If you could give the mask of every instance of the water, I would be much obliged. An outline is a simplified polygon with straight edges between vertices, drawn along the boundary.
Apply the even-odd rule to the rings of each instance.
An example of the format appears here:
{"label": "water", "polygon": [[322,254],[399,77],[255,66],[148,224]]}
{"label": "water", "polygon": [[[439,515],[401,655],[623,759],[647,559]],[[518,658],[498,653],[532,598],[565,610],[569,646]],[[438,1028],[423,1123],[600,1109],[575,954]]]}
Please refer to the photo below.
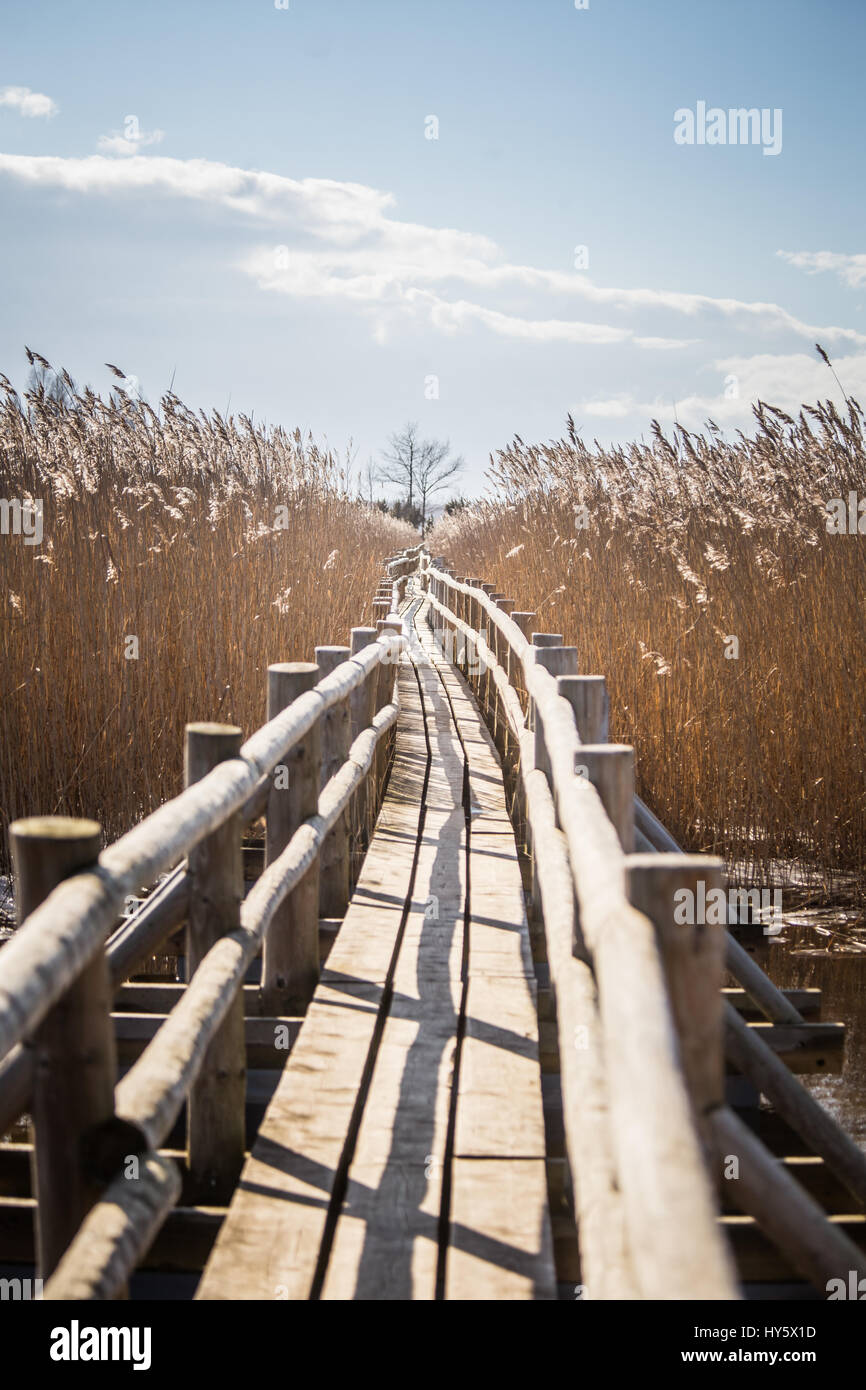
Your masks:
{"label": "water", "polygon": [[827,908],[803,910],[782,916],[782,932],[757,945],[753,956],[780,989],[807,987],[822,989],[822,1020],[846,1024],[844,1061],[842,1073],[800,1077],[803,1083],[866,1152],[866,918],[862,912]]}

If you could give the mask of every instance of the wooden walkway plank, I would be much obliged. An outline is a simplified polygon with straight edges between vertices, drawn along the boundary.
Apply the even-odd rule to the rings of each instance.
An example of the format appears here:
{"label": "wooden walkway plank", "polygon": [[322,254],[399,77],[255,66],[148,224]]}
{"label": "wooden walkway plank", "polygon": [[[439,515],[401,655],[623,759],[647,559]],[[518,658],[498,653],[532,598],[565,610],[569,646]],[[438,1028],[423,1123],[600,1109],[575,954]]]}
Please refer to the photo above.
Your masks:
{"label": "wooden walkway plank", "polygon": [[397,751],[385,800],[359,881],[198,1290],[197,1297],[323,1299],[550,1298],[556,1293],[547,1198],[535,987],[520,874],[498,759],[465,683],[441,662],[423,622],[414,622],[421,644],[401,671]]}
{"label": "wooden walkway plank", "polygon": [[508,1161],[477,1159],[456,1159],[454,1165],[446,1299],[467,1301],[555,1300],[556,1292],[551,1231],[547,1207],[544,1159],[512,1159]]}
{"label": "wooden walkway plank", "polygon": [[[421,760],[417,739],[408,739],[405,752],[399,743],[379,826],[364,863],[354,895],[287,1065],[270,1103],[213,1252],[198,1287],[196,1299],[308,1299],[313,1292],[332,1194],[338,1178],[377,1026],[387,973],[399,932],[414,856],[426,754]],[[400,673],[401,723],[416,733],[420,704],[411,667]]]}
{"label": "wooden walkway plank", "polygon": [[378,1052],[350,1171],[346,1197],[337,1225],[323,1291],[324,1299],[434,1300],[439,1262],[439,1220],[446,1164],[452,1077],[462,994],[461,979],[465,893],[465,827],[462,753],[438,683],[422,668],[418,673],[424,694],[428,734],[435,749],[430,768],[412,897],[394,977],[394,994]]}
{"label": "wooden walkway plank", "polygon": [[521,875],[499,758],[466,682],[439,652],[422,610],[416,624],[419,642],[442,682],[459,735],[467,767],[469,810],[469,940],[464,1039],[460,1058],[445,1295],[446,1299],[555,1299],[556,1283],[548,1202],[536,991]]}

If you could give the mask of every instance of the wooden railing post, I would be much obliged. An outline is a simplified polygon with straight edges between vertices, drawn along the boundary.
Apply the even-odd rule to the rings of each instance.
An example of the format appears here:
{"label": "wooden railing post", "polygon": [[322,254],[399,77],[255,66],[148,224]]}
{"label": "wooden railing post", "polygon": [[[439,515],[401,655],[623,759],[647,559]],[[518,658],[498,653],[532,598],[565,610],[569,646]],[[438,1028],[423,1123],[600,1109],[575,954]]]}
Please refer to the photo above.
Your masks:
{"label": "wooden railing post", "polygon": [[[462,670],[464,676],[471,686],[473,681],[473,672],[475,661],[475,643],[472,635],[464,635],[463,644],[463,654],[464,658]],[[464,611],[463,620],[469,629],[474,632],[477,620],[476,612],[477,608],[477,602],[474,595],[470,593],[464,596]],[[474,576],[468,576],[465,583],[471,588],[476,587],[479,581]]]}
{"label": "wooden railing post", "polygon": [[[197,1201],[214,1204],[228,1204],[244,1159],[246,1063],[242,990],[238,992],[220,1028],[210,1044],[188,1099],[188,1160],[190,1179]],[[190,891],[187,936],[188,971],[190,980],[211,947],[223,936],[238,928],[243,888],[241,814],[236,813],[206,837],[189,854]],[[187,788],[202,779],[220,763],[238,756],[242,740],[240,727],[210,723],[199,723],[186,726],[185,781]]]}
{"label": "wooden railing post", "polygon": [[[522,660],[519,656],[509,654],[509,682],[517,692],[528,722],[528,699]],[[516,831],[519,843],[525,846],[527,813],[525,793],[521,778],[518,774],[515,781],[514,804],[517,814]],[[517,610],[511,612],[511,618],[526,640],[530,641],[531,628],[537,614],[533,611]]]}
{"label": "wooden railing post", "polygon": [[[531,632],[531,644],[533,649],[545,649],[561,647],[563,643],[562,634],[553,633]],[[531,696],[528,701],[527,716],[527,728],[534,731],[535,727],[535,703]],[[536,650],[532,654],[533,661],[537,660]]]}
{"label": "wooden railing post", "polygon": [[[545,669],[553,676],[575,672],[577,668],[577,647],[563,647],[559,634],[533,634],[534,660],[536,665]],[[534,743],[534,766],[543,773],[553,794],[551,767],[546,744],[544,727],[533,701]],[[541,899],[538,884],[537,858],[531,830],[527,833],[527,841],[531,849],[530,867],[531,871],[531,884],[530,897],[535,918],[541,920]],[[559,640],[547,645],[535,641],[542,636],[552,637]]]}
{"label": "wooden railing post", "polygon": [[[265,1013],[276,1015],[303,1011],[313,996],[319,977],[319,865],[318,858],[277,910],[264,942],[262,969],[262,1003]],[[266,865],[277,859],[302,823],[316,814],[320,786],[321,732],[319,720],[290,751],[284,764],[274,771],[269,792],[266,822]],[[321,676],[317,663],[276,663],[268,668],[268,720],[272,719],[302,694],[312,689]]]}
{"label": "wooden railing post", "polygon": [[[337,821],[324,844],[321,859],[320,890],[320,910],[323,917],[342,918],[345,914],[350,896],[348,816],[344,813]],[[324,786],[346,761],[351,744],[350,710],[348,696],[331,707],[322,718],[322,761],[320,785]],[[324,679],[351,656],[350,648],[343,646],[322,646],[315,649],[316,660],[320,668],[320,679]]]}
{"label": "wooden railing post", "polygon": [[628,745],[614,744],[582,745],[575,754],[575,774],[586,778],[595,787],[607,815],[617,832],[623,850],[627,855],[634,849],[634,798],[635,776],[634,747]]}
{"label": "wooden railing post", "polygon": [[724,1103],[724,1081],[723,984],[727,930],[724,900],[724,861],[707,856],[666,853],[631,854],[626,860],[627,890],[631,903],[653,923],[666,977],[689,1092],[698,1117],[702,1119],[711,1110]]}
{"label": "wooden railing post", "polygon": [[[466,661],[466,676],[471,686],[475,688],[477,665],[477,644],[473,636],[468,642]],[[477,595],[475,592],[467,598],[467,616],[466,620],[473,633],[477,632],[479,626],[481,610]],[[472,588],[476,591],[481,585],[482,581],[474,576],[470,581]]]}
{"label": "wooden railing post", "polygon": [[[371,793],[371,781],[373,769],[365,778],[354,800],[352,852],[350,866],[352,888],[357,878],[356,867],[366,850],[372,828],[370,809],[375,800]],[[353,742],[363,730],[370,725],[377,710],[377,701],[379,678],[379,668],[374,668],[364,682],[353,691],[350,700],[350,737]],[[350,647],[353,656],[377,640],[377,628],[358,627],[351,630]]]}
{"label": "wooden railing post", "polygon": [[[457,620],[462,622],[465,605],[465,597],[459,590],[446,594],[446,601],[454,613]],[[459,628],[455,622],[454,631],[454,647],[452,659],[457,668],[462,670],[462,665],[458,658],[465,645],[464,640]],[[463,576],[454,575],[456,582],[461,583],[467,582]]]}
{"label": "wooden railing post", "polygon": [[[535,766],[542,771],[550,783],[550,767],[544,748],[543,735],[539,741],[536,728],[537,724],[535,699],[529,696],[527,708],[527,729],[533,732]],[[537,895],[535,854],[532,827],[528,816],[525,821],[525,847],[529,863],[530,881],[531,885],[530,898],[533,910],[537,917],[539,906]],[[562,646],[562,634],[532,632],[531,639],[532,651],[531,658],[534,663],[544,664],[538,661],[538,653],[542,650],[556,649]]]}
{"label": "wooden railing post", "polygon": [[[545,669],[554,677],[568,676],[576,673],[578,661],[577,648],[572,646],[538,644],[534,640],[535,652],[535,664]],[[536,713],[534,733],[535,737],[535,766],[544,773],[550,785],[552,781],[550,765],[546,750],[543,726]],[[532,634],[535,639],[543,634]]]}
{"label": "wooden railing post", "polygon": [[[522,663],[520,657],[515,657],[509,668],[509,679],[511,684],[518,691],[525,713],[527,713],[527,695]],[[535,611],[522,611],[518,610],[511,613],[512,620],[519,629],[527,642],[531,642],[531,629],[536,616]]]}
{"label": "wooden railing post", "polygon": [[[489,721],[490,709],[490,689],[491,681],[486,661],[482,662],[478,648],[476,654],[476,690],[478,700],[484,719]],[[488,613],[479,599],[477,605],[477,620],[474,626],[480,637],[484,638],[489,646],[491,639],[491,623]],[[494,584],[480,581],[478,585],[487,597],[492,597],[496,587]]]}
{"label": "wooden railing post", "polygon": [[[100,1192],[87,1161],[87,1136],[113,1117],[116,1051],[111,1013],[112,991],[105,951],[101,949],[42,1021],[28,1045],[35,1054],[32,1112],[35,1135],[31,1189],[37,1198],[36,1239],[38,1277],[48,1280]],[[95,864],[101,845],[101,826],[95,821],[60,817],[15,820],[9,830],[15,882],[16,913],[19,927],[64,878]]]}
{"label": "wooden railing post", "polygon": [[[446,657],[449,661],[456,664],[456,660],[460,639],[455,620],[436,613],[434,620],[438,625],[442,638],[443,649]],[[454,595],[443,582],[439,582],[440,602],[452,612],[456,613],[456,606]]]}
{"label": "wooden railing post", "polygon": [[566,699],[573,709],[578,734],[582,742],[588,744],[602,744],[607,742],[609,730],[609,701],[605,678],[597,675],[563,675],[557,681],[557,692]]}
{"label": "wooden railing post", "polygon": [[[387,772],[396,742],[396,726],[395,724],[379,742],[376,759],[375,798],[375,814],[378,812]],[[379,666],[379,679],[376,704],[376,711],[380,710],[391,701],[394,683],[396,658],[382,660]],[[377,622],[377,631],[379,635],[388,633],[398,635],[402,634],[402,620],[384,621]]]}
{"label": "wooden railing post", "polygon": [[[495,691],[494,702],[494,722],[493,733],[494,739],[504,763],[509,756],[509,727],[504,705],[499,694],[498,687],[494,687]],[[497,662],[507,677],[509,668],[509,645],[498,627],[494,625],[492,629],[493,651]],[[498,606],[507,617],[512,613],[515,601],[504,596],[497,600]]]}

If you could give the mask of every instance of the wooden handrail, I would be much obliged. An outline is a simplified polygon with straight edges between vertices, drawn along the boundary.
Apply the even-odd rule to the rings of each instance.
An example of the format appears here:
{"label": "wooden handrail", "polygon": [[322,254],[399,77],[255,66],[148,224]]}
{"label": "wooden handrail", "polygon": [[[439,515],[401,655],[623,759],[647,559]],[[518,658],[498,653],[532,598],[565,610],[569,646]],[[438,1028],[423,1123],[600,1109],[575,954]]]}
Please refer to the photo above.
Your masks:
{"label": "wooden handrail", "polygon": [[[284,903],[318,864],[327,836],[344,822],[355,795],[364,787],[397,717],[395,667],[406,641],[391,623],[382,631],[359,629],[352,651],[313,687],[301,694],[239,746],[239,732],[215,725],[188,726],[188,788],[98,855],[98,825],[57,819],[12,825],[20,872],[26,851],[27,882],[19,886],[20,926],[0,956],[0,1118],[5,1129],[32,1101],[48,1114],[52,1094],[23,1040],[44,1037],[43,1048],[75,1061],[75,1038],[64,1033],[79,1017],[54,1008],[70,991],[87,992],[88,1037],[107,1037],[107,1102],[74,1114],[79,1088],[55,1111],[56,1142],[87,1128],[85,1187],[71,1204],[57,1186],[57,1201],[45,1186],[59,1158],[46,1150],[42,1126],[34,1139],[38,1161],[47,1176],[40,1187],[40,1271],[52,1276],[45,1296],[65,1298],[72,1287],[102,1298],[119,1292],[179,1192],[177,1169],[156,1154],[186,1101],[191,1121],[199,1113],[195,1153],[190,1154],[190,1181],[198,1181],[204,1198],[227,1199],[243,1155],[243,1088],[213,1087],[208,1068],[242,1079],[245,1068],[241,992],[246,972]],[[209,904],[200,919],[192,978],[180,1002],[115,1089],[111,993],[186,918],[193,924],[199,893]],[[243,825],[275,808],[272,773],[336,710],[348,731],[351,705],[353,740],[337,744],[321,791],[316,763],[314,801],[286,841],[285,835],[247,898],[241,904],[240,837]],[[162,873],[167,875],[139,912],[121,924],[106,945],[124,899]],[[143,1186],[134,1190],[116,1173],[130,1159],[141,1165]],[[61,845],[44,874],[39,873],[39,845]],[[78,837],[88,835],[64,869],[63,837]],[[225,905],[222,922],[213,917],[213,891]],[[226,879],[222,887],[202,881],[212,870]]]}
{"label": "wooden handrail", "polygon": [[177,797],[163,805],[100,854],[93,869],[63,881],[22,924],[0,954],[0,1060],[33,1031],[100,948],[120,915],[126,898],[171,869],[207,835],[244,807],[261,783],[325,712],[346,698],[380,663],[392,661],[403,645],[399,637],[385,635],[357,654],[245,741],[238,757],[225,762]]}
{"label": "wooden handrail", "polygon": [[[607,1074],[611,1133],[619,1185],[623,1196],[630,1262],[640,1296],[647,1298],[735,1298],[736,1292],[730,1255],[716,1223],[716,1205],[686,1086],[663,971],[652,924],[628,902],[625,889],[625,854],[598,792],[589,779],[574,775],[581,748],[573,708],[558,691],[557,678],[537,663],[532,645],[518,626],[478,584],[463,583],[423,562],[418,572],[436,613],[475,650],[498,691],[514,690],[480,627],[485,617],[498,630],[522,668],[524,683],[543,742],[550,794],[565,843],[583,940],[592,958],[599,992],[599,1013]],[[520,776],[525,785],[536,764],[536,739],[518,702],[505,695],[505,714],[520,746]],[[547,832],[527,795],[527,819],[537,842]],[[558,996],[568,988],[563,961],[550,962]],[[446,594],[462,595],[464,618],[444,602]],[[577,1088],[572,1086],[566,1105],[580,1104]]]}
{"label": "wooden handrail", "polygon": [[[563,722],[561,702],[555,703],[551,684],[527,638],[528,626],[498,610],[487,585],[456,579],[422,557],[418,569],[434,611],[477,652],[486,667],[485,682],[496,689],[508,727],[520,749],[519,773],[533,844],[555,994],[570,1020],[575,1009],[563,986],[570,971],[571,987],[580,990],[576,956],[555,945],[566,929],[554,925],[562,916],[562,854],[570,858],[584,942],[590,946],[599,979],[602,1016],[619,1000],[615,990],[606,998],[603,986],[604,969],[598,953],[605,937],[593,938],[591,914],[587,933],[580,879],[582,851],[592,840],[586,821],[579,836],[570,835],[579,804],[561,798],[571,759],[590,757],[579,734],[579,712],[606,737],[606,701],[589,684],[603,685],[600,678],[585,677],[586,689],[570,689],[568,675],[557,680],[557,693],[573,702],[573,728]],[[702,1082],[691,1079],[691,1098],[699,1114],[705,1149],[717,1155],[729,1152],[735,1135],[751,1166],[750,1181],[737,1189],[747,1211],[759,1221],[802,1273],[822,1287],[828,1270],[836,1274],[843,1268],[866,1269],[863,1255],[827,1221],[820,1209],[797,1189],[714,1093],[709,1100]],[[751,1078],[820,1155],[862,1207],[866,1202],[866,1157],[763,1042],[727,1003],[715,1047],[723,1047],[738,1069]],[[576,1166],[589,1176],[593,1203],[582,1203],[579,1173],[575,1174],[582,1246],[602,1287],[606,1275],[627,1283],[630,1256],[642,1284],[640,1255],[634,1244],[633,1210],[624,1234],[618,1225],[603,1161],[603,1127],[590,1157],[584,1151]],[[729,933],[725,935],[726,966],[772,1022],[803,1023],[801,1015]],[[663,881],[701,863],[700,857],[687,858],[665,827],[636,795],[632,797],[633,821],[640,848],[657,851]],[[707,1007],[684,999],[678,1023],[684,1046],[699,1057],[705,1055],[706,1041],[689,1036],[692,1026],[706,1029]],[[569,1095],[565,1118],[569,1152],[580,1150],[581,1129],[568,1123],[572,1102],[586,1120],[585,1097],[570,1083],[568,1066],[563,1062],[563,1083]],[[606,1261],[600,1258],[605,1233],[586,1226],[594,1209],[605,1203],[612,1235]],[[511,682],[512,657],[522,666],[528,702],[526,713]],[[657,856],[626,855],[624,861],[633,874],[645,859],[647,874]],[[547,741],[552,732],[558,748],[568,755],[547,759]],[[656,930],[663,934],[669,926],[667,908],[656,913]],[[482,617],[491,621],[495,636],[489,646],[481,629]],[[684,986],[674,973],[666,983],[675,992]],[[606,860],[611,874],[618,872],[613,854]],[[562,832],[551,817],[554,799]],[[560,1027],[560,1050],[569,1045]],[[623,1180],[627,1193],[630,1179],[628,1165]],[[535,770],[540,756],[546,777]],[[478,631],[465,619],[475,616]],[[535,734],[526,727],[532,714]],[[508,671],[501,663],[507,652]]]}

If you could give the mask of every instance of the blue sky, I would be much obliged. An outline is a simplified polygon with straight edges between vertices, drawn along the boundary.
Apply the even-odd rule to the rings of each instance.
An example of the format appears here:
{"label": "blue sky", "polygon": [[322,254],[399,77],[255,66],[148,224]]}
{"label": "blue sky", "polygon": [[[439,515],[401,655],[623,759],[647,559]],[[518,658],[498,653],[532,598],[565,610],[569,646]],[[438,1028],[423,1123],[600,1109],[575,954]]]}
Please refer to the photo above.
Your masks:
{"label": "blue sky", "polygon": [[[847,389],[866,402],[866,264],[863,161],[865,7],[860,0],[716,0],[593,0],[581,11],[569,0],[424,0],[291,0],[284,11],[270,0],[129,4],[4,1],[0,96],[0,213],[4,238],[0,368],[23,385],[25,343],[100,390],[112,384],[104,362],[119,363],[154,404],[171,379],[184,400],[307,429],[342,451],[352,439],[357,467],[382,450],[389,433],[410,419],[466,456],[463,491],[479,490],[488,453],[518,433],[527,441],[559,436],[569,410],[587,439],[626,440],[646,432],[652,416],[697,426],[710,415],[727,430],[748,425],[750,400],[760,396],[786,408],[837,392],[812,343],[821,340]],[[762,144],[677,144],[674,112],[706,108],[781,111],[781,150],[765,155]],[[575,269],[575,247],[586,247],[587,266]]]}

